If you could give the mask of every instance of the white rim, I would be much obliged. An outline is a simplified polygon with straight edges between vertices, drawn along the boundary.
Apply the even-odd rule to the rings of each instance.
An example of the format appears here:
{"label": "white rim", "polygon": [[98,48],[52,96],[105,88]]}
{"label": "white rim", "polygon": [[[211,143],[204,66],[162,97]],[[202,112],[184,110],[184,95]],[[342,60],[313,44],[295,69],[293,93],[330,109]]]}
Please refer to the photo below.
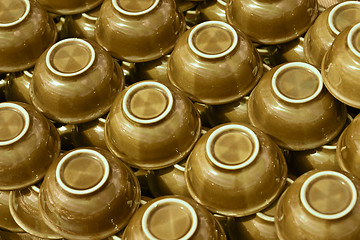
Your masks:
{"label": "white rim", "polygon": [[[102,187],[105,182],[107,181],[110,171],[109,163],[103,155],[96,151],[88,149],[80,149],[69,153],[64,156],[58,164],[56,170],[56,179],[60,186],[65,190],[70,193],[78,195],[82,195],[91,193],[97,190]],[[104,173],[102,178],[100,182],[93,187],[83,190],[79,190],[69,187],[62,181],[61,176],[61,170],[64,163],[71,157],[80,153],[84,153],[92,155],[95,155],[102,162],[104,169]]]}
{"label": "white rim", "polygon": [[112,0],[112,4],[115,8],[118,11],[123,14],[131,16],[137,16],[145,14],[151,11],[159,4],[160,0],[155,0],[153,4],[148,8],[145,10],[137,12],[132,12],[122,9],[119,5],[117,1],[118,0]]}
{"label": "white rim", "polygon": [[[52,46],[49,50],[46,55],[46,65],[50,71],[51,71],[55,74],[60,76],[67,77],[75,76],[85,72],[87,70],[92,66],[95,60],[95,51],[91,44],[84,40],[77,38],[70,38],[58,42]],[[91,57],[89,62],[85,67],[80,70],[76,72],[70,73],[64,73],[57,70],[53,67],[50,61],[50,58],[52,53],[55,48],[64,43],[66,43],[67,42],[79,42],[84,45],[89,49],[91,53]]]}
{"label": "white rim", "polygon": [[347,2],[343,2],[335,6],[330,12],[328,18],[328,25],[329,25],[332,32],[337,35],[341,32],[335,27],[333,19],[335,14],[340,8],[344,6],[353,4],[360,5],[360,2],[356,1],[345,1]]}
{"label": "white rim", "polygon": [[94,17],[89,15],[86,13],[82,13],[82,15],[83,17],[92,21],[97,21],[98,17]]}
{"label": "white rim", "polygon": [[175,198],[169,198],[167,199],[163,199],[155,202],[150,205],[146,210],[142,218],[142,222],[141,222],[143,230],[146,236],[151,240],[158,240],[158,238],[154,237],[150,231],[149,232],[147,221],[151,212],[160,205],[166,203],[175,203],[181,205],[189,211],[191,215],[192,219],[192,225],[190,229],[186,234],[186,235],[181,238],[177,239],[180,240],[186,240],[190,238],[195,232],[197,228],[198,222],[197,214],[196,213],[194,209],[190,204],[183,200]]}
{"label": "white rim", "polygon": [[35,192],[39,194],[40,190],[39,187],[38,187],[34,185],[33,184],[30,188]]}
{"label": "white rim", "polygon": [[360,58],[360,53],[354,46],[352,42],[353,34],[354,36],[355,31],[359,30],[360,27],[360,23],[358,23],[352,27],[347,37],[347,42],[350,49],[356,56]]}
{"label": "white rim", "polygon": [[24,73],[27,77],[32,78],[33,76],[34,75],[27,70],[25,70]]}
{"label": "white rim", "polygon": [[[276,95],[283,100],[287,102],[294,103],[303,103],[308,102],[312,100],[318,96],[322,90],[323,86],[323,80],[321,75],[318,69],[311,65],[306,63],[300,62],[291,62],[293,63],[288,63],[282,66],[278,69],[277,69],[272,78],[272,88]],[[318,87],[316,91],[310,96],[306,98],[300,99],[292,99],[284,95],[278,90],[276,82],[278,75],[283,71],[288,68],[295,67],[293,66],[305,68],[309,70],[314,74],[315,74],[318,80]]]}
{"label": "white rim", "polygon": [[[319,218],[328,220],[332,220],[340,218],[348,214],[354,207],[357,201],[357,192],[356,188],[354,184],[349,178],[342,174],[337,172],[331,171],[324,171],[316,173],[308,178],[304,183],[301,188],[300,197],[302,203],[306,210],[312,214],[313,215]],[[349,205],[341,212],[334,214],[324,214],[319,212],[312,208],[310,204],[308,202],[306,197],[306,193],[307,189],[311,183],[312,182],[317,178],[324,176],[330,176],[328,175],[337,177],[341,179],[347,183],[351,190],[352,194],[352,198]]]}
{"label": "white rim", "polygon": [[25,135],[29,128],[30,124],[30,117],[27,111],[21,106],[17,104],[13,103],[0,103],[0,108],[12,108],[18,110],[21,114],[24,119],[24,126],[20,133],[15,137],[12,139],[5,141],[0,141],[0,146],[5,146],[13,143],[19,140],[20,139]]}
{"label": "white rim", "polygon": [[182,166],[178,164],[174,164],[174,168],[175,168],[183,172],[185,172],[185,167]]}
{"label": "white rim", "polygon": [[224,0],[217,0],[218,3],[223,6],[226,7],[226,3],[227,4]]}
{"label": "white rim", "polygon": [[272,68],[268,65],[264,63],[263,62],[263,67],[268,71],[272,70],[270,69]]}
{"label": "white rim", "polygon": [[[137,122],[143,124],[149,124],[157,122],[161,120],[167,116],[171,110],[173,105],[173,97],[170,90],[164,85],[160,83],[156,82],[149,81],[145,81],[143,82],[137,83],[129,87],[123,98],[122,105],[124,111],[127,117],[129,117],[132,121]],[[147,86],[154,87],[161,89],[166,95],[168,102],[166,109],[158,116],[154,118],[150,119],[142,119],[135,116],[129,111],[127,104],[129,98],[135,90],[142,89]]]}
{"label": "white rim", "polygon": [[[213,59],[223,57],[232,52],[237,45],[238,43],[238,36],[234,28],[230,25],[224,22],[218,21],[206,21],[206,22],[196,25],[191,31],[188,38],[188,44],[191,50],[196,54],[204,58]],[[200,51],[195,47],[192,40],[195,33],[201,28],[208,25],[215,25],[225,28],[231,32],[233,37],[233,42],[231,46],[225,51],[221,53],[217,54],[207,54]]]}
{"label": "white rim", "polygon": [[[231,170],[235,170],[240,169],[247,166],[255,160],[259,151],[260,147],[259,141],[255,133],[250,129],[244,126],[240,125],[231,124],[229,125],[223,126],[215,130],[209,137],[206,143],[206,153],[210,160],[217,166],[224,169]],[[240,130],[248,134],[249,135],[247,136],[251,138],[254,145],[253,148],[253,152],[249,159],[242,163],[235,165],[229,165],[219,162],[213,155],[211,149],[213,142],[218,135],[223,132],[230,130]]]}
{"label": "white rim", "polygon": [[25,10],[22,16],[17,20],[13,22],[9,23],[0,23],[0,27],[8,27],[13,26],[21,22],[26,18],[30,11],[30,4],[29,0],[23,0],[23,2],[24,2],[26,6],[25,5]]}

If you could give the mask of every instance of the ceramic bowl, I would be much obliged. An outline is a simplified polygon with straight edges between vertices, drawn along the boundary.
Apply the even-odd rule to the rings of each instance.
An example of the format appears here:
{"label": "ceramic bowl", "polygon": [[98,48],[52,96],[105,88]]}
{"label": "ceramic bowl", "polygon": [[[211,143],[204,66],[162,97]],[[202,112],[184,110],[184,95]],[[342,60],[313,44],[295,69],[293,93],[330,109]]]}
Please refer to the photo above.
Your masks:
{"label": "ceramic bowl", "polygon": [[24,232],[24,231],[15,221],[12,216],[10,212],[9,205],[9,196],[11,191],[0,191],[0,239],[2,239],[1,230],[5,230],[11,232]]}
{"label": "ceramic bowl", "polygon": [[31,104],[31,101],[29,92],[30,86],[30,82],[32,78],[32,73],[33,69],[28,69],[30,70],[27,70],[15,73],[8,74],[6,78],[5,79],[6,83],[5,92],[5,97],[7,101],[15,101],[24,102],[30,104]]}
{"label": "ceramic bowl", "polygon": [[95,34],[97,42],[107,50],[114,57],[120,60],[124,60],[130,62],[145,62],[157,59],[167,54],[172,50],[177,39],[185,30],[185,22],[182,13],[178,12],[174,0],[151,0],[147,1],[135,0],[105,0],[101,8],[99,18],[96,24]]}
{"label": "ceramic bowl", "polygon": [[230,123],[220,125],[210,130],[199,139],[187,161],[185,169],[185,178],[188,189],[192,197],[199,203],[211,211],[222,215],[229,216],[239,217],[253,214],[269,206],[280,194],[286,182],[287,172],[287,167],[284,156],[276,144],[265,134],[252,126],[238,123]]}
{"label": "ceramic bowl", "polygon": [[[270,206],[263,210],[252,215],[238,218],[229,217],[228,220],[229,235],[231,240],[279,240],[276,232],[275,223],[276,208],[279,198],[270,205]],[[284,191],[294,182],[289,177],[285,186],[283,190]]]}
{"label": "ceramic bowl", "polygon": [[277,205],[275,220],[275,225],[278,236],[280,240],[295,240],[306,239],[329,240],[346,239],[353,240],[358,239],[360,232],[360,225],[357,223],[360,216],[360,203],[359,199],[360,189],[359,180],[354,177],[343,172],[314,170],[304,174],[295,180],[294,182],[281,197]]}
{"label": "ceramic bowl", "polygon": [[314,23],[311,27],[307,32],[304,39],[304,52],[307,62],[314,65],[318,68],[322,68],[321,67],[322,60],[326,52],[330,47],[334,41],[337,35],[346,28],[360,21],[360,2],[356,1],[348,1],[335,5],[327,9],[322,13],[318,17]]}
{"label": "ceramic bowl", "polygon": [[169,167],[157,170],[148,171],[146,175],[147,182],[151,192],[154,197],[158,197],[168,195],[178,195],[187,197],[191,197],[188,191],[185,181],[185,169],[186,159],[174,165]]}
{"label": "ceramic bowl", "polygon": [[48,11],[56,14],[65,15],[70,15],[75,14],[82,13],[94,8],[99,5],[104,1],[102,0],[64,0],[60,1],[54,0],[36,0]]}
{"label": "ceramic bowl", "polygon": [[302,0],[298,1],[288,0],[230,0],[227,5],[226,14],[228,22],[248,35],[251,40],[255,42],[267,45],[271,45],[288,42],[295,39],[305,33],[315,20],[318,14],[318,6],[316,0]]}
{"label": "ceramic bowl", "polygon": [[17,224],[28,233],[35,236],[40,238],[57,239],[62,239],[62,236],[61,236],[50,229],[45,223],[40,214],[39,207],[39,189],[36,185],[32,185],[32,186],[18,190],[12,191],[9,196],[9,208],[12,216]]}
{"label": "ceramic bowl", "polygon": [[168,58],[169,60],[170,55],[166,55],[158,59],[152,61],[141,63],[136,63],[135,68],[135,77],[136,81],[139,81],[152,79],[157,81],[166,83],[170,83],[167,72]]}
{"label": "ceramic bowl", "polygon": [[66,16],[65,26],[67,29],[67,36],[70,37],[74,37],[87,39],[95,41],[95,24],[99,16],[100,10],[101,5],[97,7],[86,12],[78,13],[80,14],[70,15]]}
{"label": "ceramic bowl", "polygon": [[170,56],[168,64],[168,75],[170,80],[175,86],[183,91],[193,101],[211,105],[225,104],[239,99],[247,94],[255,87],[263,72],[262,62],[258,53],[246,35],[230,25],[226,23],[218,21],[208,21],[197,25],[189,30],[181,36]]}
{"label": "ceramic bowl", "polygon": [[16,102],[4,102],[0,104],[0,190],[11,190],[23,188],[29,186],[42,179],[51,163],[57,158],[60,152],[60,140],[59,135],[54,125],[50,122],[39,112],[32,106],[24,103]]}
{"label": "ceramic bowl", "polygon": [[97,148],[78,148],[73,150],[66,152],[54,162],[48,171],[41,186],[39,198],[40,212],[45,222],[52,230],[66,238],[73,239],[102,239],[113,235],[124,228],[138,207],[140,202],[140,187],[137,179],[129,167],[116,158],[109,152],[105,150]]}
{"label": "ceramic bowl", "polygon": [[346,106],[334,98],[323,86],[323,79],[318,70],[310,64],[299,62],[294,62],[277,66],[265,74],[251,94],[248,103],[248,113],[251,124],[270,135],[279,146],[287,149],[296,151],[312,149],[322,146],[329,142],[339,134],[345,124],[347,116]]}
{"label": "ceramic bowl", "polygon": [[105,117],[101,117],[97,119],[90,122],[75,125],[75,128],[73,132],[72,130],[72,139],[76,147],[98,147],[103,149],[107,149],[107,147],[105,141],[105,123],[106,119]]}
{"label": "ceramic bowl", "polygon": [[276,45],[277,47],[276,58],[278,58],[277,62],[278,61],[282,63],[289,62],[306,62],[306,57],[305,59],[303,44],[304,46],[304,37],[301,36],[289,42],[281,44]]}
{"label": "ceramic bowl", "polygon": [[33,105],[47,117],[58,122],[73,124],[87,122],[98,118],[107,113],[115,97],[124,87],[125,82],[122,70],[118,63],[113,60],[109,54],[96,43],[81,39],[75,38],[70,38],[58,42],[42,54],[35,67],[32,80],[30,86],[30,95]]}
{"label": "ceramic bowl", "polygon": [[201,21],[220,21],[227,22],[226,15],[226,5],[229,0],[213,0],[211,1],[204,1],[199,7],[200,11],[200,15]]}
{"label": "ceramic bowl", "polygon": [[143,169],[158,169],[167,167],[179,162],[189,154],[200,135],[201,125],[200,117],[191,101],[181,92],[171,85],[152,81],[141,81],[130,86],[120,93],[113,103],[110,112],[107,117],[105,125],[105,141],[110,151],[132,167]]}
{"label": "ceramic bowl", "polygon": [[352,1],[350,0],[317,0],[318,4],[319,12],[322,12],[331,7],[339,3],[347,1]]}
{"label": "ceramic bowl", "polygon": [[147,240],[161,239],[176,240],[194,239],[213,240],[225,240],[226,238],[224,231],[218,221],[203,207],[190,198],[172,195],[152,199],[140,208],[133,216],[125,230],[122,236],[122,240],[142,239]]}
{"label": "ceramic bowl", "polygon": [[55,24],[38,2],[34,0],[3,0],[0,5],[0,50],[0,72],[15,72],[28,69],[34,65],[36,61],[45,50],[56,41],[57,33]]}
{"label": "ceramic bowl", "polygon": [[358,166],[360,160],[360,156],[358,150],[360,147],[357,140],[359,136],[360,130],[360,114],[354,118],[354,119],[349,125],[342,133],[337,143],[336,150],[336,158],[337,162],[342,170],[349,172],[356,177],[360,179],[360,170]]}
{"label": "ceramic bowl", "polygon": [[344,30],[337,36],[332,45],[326,53],[322,61],[321,71],[324,81],[326,87],[332,95],[345,104],[355,108],[360,108],[360,97],[358,93],[360,90],[359,78],[360,68],[358,68],[358,63],[360,60],[360,45],[358,41],[360,34],[360,22]]}

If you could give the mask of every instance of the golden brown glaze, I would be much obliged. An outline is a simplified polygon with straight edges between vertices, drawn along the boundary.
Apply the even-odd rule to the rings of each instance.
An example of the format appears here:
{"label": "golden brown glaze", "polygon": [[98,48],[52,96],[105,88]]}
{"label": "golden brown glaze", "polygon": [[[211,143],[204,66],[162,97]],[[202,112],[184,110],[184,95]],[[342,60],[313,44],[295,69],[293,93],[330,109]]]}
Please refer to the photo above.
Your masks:
{"label": "golden brown glaze", "polygon": [[63,15],[69,15],[76,14],[88,11],[89,10],[94,8],[99,5],[104,1],[102,0],[66,0],[62,1],[52,0],[38,0],[38,1],[47,11],[58,14]]}

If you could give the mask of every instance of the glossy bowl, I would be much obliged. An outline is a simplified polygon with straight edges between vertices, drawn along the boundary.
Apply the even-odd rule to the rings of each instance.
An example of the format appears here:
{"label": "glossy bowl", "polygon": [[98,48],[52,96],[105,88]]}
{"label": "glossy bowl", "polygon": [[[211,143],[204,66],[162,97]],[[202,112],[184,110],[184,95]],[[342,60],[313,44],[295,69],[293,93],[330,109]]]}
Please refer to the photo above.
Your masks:
{"label": "glossy bowl", "polygon": [[97,148],[78,148],[73,150],[66,152],[53,163],[46,175],[40,189],[39,201],[40,207],[40,212],[45,222],[52,230],[66,238],[73,239],[101,239],[111,236],[121,230],[128,222],[138,207],[140,202],[140,187],[137,179],[129,167],[128,167],[109,152],[105,150]]}
{"label": "glossy bowl", "polygon": [[357,223],[360,216],[360,203],[359,199],[360,189],[359,180],[347,173],[334,171],[324,171],[314,170],[304,174],[295,180],[294,182],[281,197],[278,203],[276,211],[275,224],[277,233],[280,240],[297,240],[304,239],[331,240],[346,239],[353,240],[358,239],[360,232],[360,225]]}
{"label": "glossy bowl", "polygon": [[118,63],[113,60],[109,54],[96,43],[86,40],[75,38],[70,38],[58,42],[42,54],[35,67],[32,80],[30,86],[30,95],[33,105],[47,117],[58,122],[73,124],[87,122],[95,119],[103,115],[108,112],[111,105],[117,94],[123,89],[125,84],[124,77],[122,70]]}
{"label": "glossy bowl", "polygon": [[301,36],[289,42],[281,44],[276,45],[277,49],[276,55],[277,61],[282,63],[291,62],[306,62],[306,59],[304,53],[304,46],[303,48],[304,42],[304,37]]}
{"label": "glossy bowl", "polygon": [[145,62],[157,59],[167,54],[172,50],[177,39],[185,30],[185,22],[182,13],[177,11],[174,0],[151,0],[147,1],[135,0],[105,0],[101,8],[99,18],[96,24],[95,36],[98,43],[102,46],[114,57],[120,60],[124,60],[130,62]]}
{"label": "glossy bowl", "polygon": [[166,83],[170,83],[167,72],[168,60],[170,56],[171,55],[166,55],[158,59],[152,61],[141,63],[136,63],[135,66],[135,77],[136,81],[139,81],[152,79],[161,82]]}
{"label": "glossy bowl", "polygon": [[360,168],[359,170],[360,157],[359,150],[360,146],[357,139],[360,137],[360,114],[354,118],[354,119],[349,125],[342,133],[337,144],[336,149],[336,158],[337,162],[342,170],[349,172],[354,176],[360,179]]}
{"label": "glossy bowl", "polygon": [[318,2],[319,13],[320,12],[322,12],[331,7],[342,2],[348,1],[352,1],[350,0],[317,0]]}
{"label": "glossy bowl", "polygon": [[0,5],[0,56],[0,72],[15,72],[28,69],[34,65],[36,61],[45,50],[56,41],[57,33],[54,21],[49,17],[47,13],[37,1],[33,0],[3,0]]}
{"label": "glossy bowl", "polygon": [[76,147],[98,147],[103,149],[107,149],[107,147],[105,141],[105,123],[106,119],[105,117],[101,117],[97,119],[86,123],[84,123],[75,125],[74,131],[72,131],[72,137],[71,137]]}
{"label": "glossy bowl", "polygon": [[24,231],[15,221],[12,216],[10,212],[9,205],[9,196],[11,191],[0,191],[0,239],[2,239],[1,230],[5,230],[11,232],[24,232]]}
{"label": "glossy bowl", "polygon": [[318,17],[314,23],[307,32],[304,39],[304,52],[306,59],[308,63],[312,64],[318,68],[322,68],[321,67],[322,60],[326,52],[330,47],[334,41],[337,35],[346,28],[360,21],[360,2],[356,1],[348,1],[335,5],[327,9],[322,13]]}
{"label": "glossy bowl", "polygon": [[28,70],[27,70],[19,72],[8,74],[6,78],[5,79],[6,83],[5,92],[5,97],[7,101],[17,101],[26,103],[31,104],[30,93],[30,82],[32,78],[32,69]]}
{"label": "glossy bowl", "polygon": [[136,168],[145,169],[158,169],[167,167],[179,162],[189,154],[200,135],[201,125],[200,117],[192,102],[181,92],[171,85],[152,81],[141,81],[130,86],[120,93],[113,103],[105,124],[105,141],[110,151],[129,165]]}
{"label": "glossy bowl", "polygon": [[137,239],[150,240],[158,239],[177,240],[193,239],[214,240],[225,240],[226,238],[224,231],[218,221],[203,207],[190,198],[172,195],[169,195],[151,200],[141,207],[133,216],[125,230],[122,236],[122,240],[133,240]]}
{"label": "glossy bowl", "polygon": [[193,101],[211,105],[225,104],[239,99],[249,93],[255,86],[259,80],[263,72],[262,62],[258,53],[246,35],[230,25],[226,23],[218,21],[208,21],[197,25],[189,30],[180,37],[170,57],[168,64],[168,75],[170,80],[175,86],[183,91]]}
{"label": "glossy bowl", "polygon": [[360,23],[358,23],[345,29],[337,36],[332,45],[326,53],[323,59],[321,70],[325,85],[329,92],[340,101],[354,108],[360,108],[360,97],[358,93],[360,90],[360,74],[360,68],[358,67],[360,59],[360,45],[358,41],[360,34]]}
{"label": "glossy bowl", "polygon": [[39,207],[39,189],[36,185],[32,185],[32,186],[25,188],[17,190],[11,191],[9,197],[9,208],[12,216],[17,224],[28,233],[32,235],[40,238],[55,239],[62,239],[62,236],[61,236],[50,229],[45,223],[43,219],[40,214]]}
{"label": "glossy bowl", "polygon": [[319,71],[310,64],[299,62],[294,62],[276,66],[265,74],[255,89],[251,93],[248,104],[248,113],[251,124],[270,135],[279,146],[291,150],[298,151],[317,148],[329,142],[339,134],[345,124],[347,116],[346,106],[334,98],[323,86],[323,81]]}
{"label": "glossy bowl", "polygon": [[287,172],[287,167],[284,156],[276,144],[265,134],[259,130],[249,125],[237,123],[230,123],[220,125],[210,130],[199,139],[187,161],[185,169],[185,180],[189,191],[193,199],[211,211],[222,215],[229,216],[239,217],[253,214],[269,206],[281,193],[286,182]]}
{"label": "glossy bowl", "polygon": [[214,0],[210,1],[204,1],[199,7],[200,13],[200,17],[201,21],[220,21],[227,22],[226,13],[226,5],[228,1],[229,0]]}
{"label": "glossy bowl", "polygon": [[305,33],[315,20],[318,14],[318,9],[317,0],[302,0],[298,1],[288,0],[230,0],[227,5],[226,14],[228,22],[248,35],[251,40],[258,43],[269,45],[283,43],[291,41]]}
{"label": "glossy bowl", "polygon": [[60,140],[59,135],[54,125],[32,106],[25,103],[15,102],[4,102],[0,104],[0,190],[13,190],[23,188],[29,186],[42,179],[51,163],[57,158],[60,152]]}
{"label": "glossy bowl", "polygon": [[92,9],[88,11],[73,15],[66,16],[65,25],[67,29],[67,36],[70,37],[74,37],[87,39],[95,41],[95,24],[99,16],[100,10],[101,5],[93,9]]}
{"label": "glossy bowl", "polygon": [[56,0],[37,0],[47,11],[58,14],[63,15],[69,15],[76,14],[88,11],[89,10],[94,8],[99,5],[104,1],[102,0],[64,0],[60,1]]}

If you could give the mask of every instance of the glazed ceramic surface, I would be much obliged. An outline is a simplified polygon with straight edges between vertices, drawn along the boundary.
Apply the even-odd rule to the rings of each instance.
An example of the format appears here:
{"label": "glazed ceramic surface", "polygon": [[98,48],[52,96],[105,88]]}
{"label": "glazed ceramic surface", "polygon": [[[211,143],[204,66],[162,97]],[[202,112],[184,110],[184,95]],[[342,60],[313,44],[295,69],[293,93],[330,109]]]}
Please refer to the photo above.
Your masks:
{"label": "glazed ceramic surface", "polygon": [[39,192],[39,188],[33,184],[31,187],[25,188],[19,190],[11,191],[9,198],[9,206],[11,214],[14,219],[26,232],[38,237],[42,238],[57,239],[61,239],[62,237],[51,230],[45,223],[40,214],[39,207],[39,197],[38,199]]}
{"label": "glazed ceramic surface", "polygon": [[152,61],[141,63],[137,63],[135,66],[135,77],[137,81],[146,80],[155,80],[160,82],[169,83],[170,83],[167,72],[168,58],[169,60],[170,55],[166,55],[158,59]]}
{"label": "glazed ceramic surface", "polygon": [[226,5],[228,1],[229,0],[213,0],[209,1],[205,1],[201,4],[199,8],[200,10],[200,15],[201,21],[220,21],[227,22],[225,9],[226,11]]}
{"label": "glazed ceramic surface", "polygon": [[76,38],[70,38],[58,42],[42,54],[35,67],[32,80],[30,86],[30,95],[33,105],[47,117],[58,122],[76,124],[91,121],[107,113],[116,95],[123,89],[125,84],[124,77],[121,67],[113,60],[109,54],[96,43]]}
{"label": "glazed ceramic surface", "polygon": [[356,25],[351,26],[344,30],[337,36],[329,50],[326,53],[323,59],[321,71],[324,81],[326,87],[332,95],[342,102],[354,108],[360,108],[360,97],[358,93],[360,90],[359,77],[360,70],[359,66],[360,56],[360,44],[358,40],[360,36],[360,23],[354,24]]}
{"label": "glazed ceramic surface", "polygon": [[108,115],[105,125],[105,138],[107,146],[114,155],[120,158],[128,164],[133,167],[144,169],[158,169],[170,166],[182,160],[189,154],[200,135],[201,123],[199,115],[191,101],[181,92],[173,86],[153,81],[141,81],[130,86],[119,94],[115,100]]}
{"label": "glazed ceramic surface", "polygon": [[177,11],[174,0],[151,0],[147,1],[135,0],[106,0],[101,7],[99,18],[96,24],[95,36],[98,43],[102,46],[114,57],[120,60],[124,60],[130,62],[145,62],[157,59],[167,54],[172,50],[177,39],[185,30],[185,22],[182,13]]}
{"label": "glazed ceramic surface", "polygon": [[0,104],[0,190],[11,190],[23,188],[29,186],[42,179],[51,163],[57,158],[60,152],[60,142],[59,135],[54,125],[50,122],[39,112],[32,106],[24,103],[16,102],[4,102]]}
{"label": "glazed ceramic surface", "polygon": [[76,147],[98,147],[103,149],[107,149],[107,147],[105,141],[105,118],[101,118],[103,117],[97,119],[90,122],[85,123],[76,125],[75,129],[72,133],[72,138]]}
{"label": "glazed ceramic surface", "polygon": [[187,94],[188,97],[194,101],[212,105],[225,104],[239,99],[249,93],[255,86],[262,75],[263,69],[260,57],[258,53],[246,35],[226,23],[218,21],[209,21],[195,26],[182,35],[176,45],[174,50],[171,54],[168,65],[168,75],[171,82],[177,87]]}
{"label": "glazed ceramic surface", "polygon": [[280,194],[286,182],[287,170],[285,159],[277,145],[265,134],[259,130],[249,125],[234,123],[228,123],[213,128],[203,135],[196,144],[187,162],[185,169],[185,178],[188,189],[192,197],[198,202],[213,212],[224,215],[238,217],[253,214],[269,206]]}
{"label": "glazed ceramic surface", "polygon": [[226,13],[229,24],[230,23],[241,30],[250,37],[252,41],[268,45],[283,43],[291,41],[305,33],[311,25],[312,25],[318,14],[318,6],[316,0],[301,0],[297,1],[289,0],[230,0],[227,6]]}
{"label": "glazed ceramic surface", "polygon": [[318,2],[319,11],[323,12],[324,11],[328,8],[329,8],[339,3],[347,1],[351,1],[349,0],[317,0]]}
{"label": "glazed ceramic surface", "polygon": [[97,148],[77,148],[64,154],[58,158],[50,168],[45,177],[40,189],[39,201],[41,214],[46,224],[54,231],[66,238],[73,239],[100,239],[111,236],[125,227],[131,217],[138,208],[140,201],[140,187],[137,179],[131,170],[123,163],[112,155],[108,151]]}
{"label": "glazed ceramic surface", "polygon": [[296,240],[300,239],[315,240],[330,240],[345,239],[354,240],[359,238],[360,228],[358,221],[360,217],[360,206],[359,195],[360,191],[359,180],[348,174],[343,172],[313,170],[297,178],[294,182],[281,197],[278,203],[276,211],[275,224],[277,233],[280,240]]}
{"label": "glazed ceramic surface", "polygon": [[318,68],[322,68],[321,67],[322,60],[326,52],[330,47],[334,41],[337,35],[346,28],[360,21],[360,2],[356,1],[347,1],[340,4],[335,5],[327,9],[322,13],[319,16],[306,34],[304,41],[304,52],[307,62],[308,62],[314,65]]}
{"label": "glazed ceramic surface", "polygon": [[175,240],[182,239],[225,240],[226,238],[224,231],[218,221],[203,207],[190,198],[172,195],[169,195],[151,200],[140,208],[133,216],[125,230],[122,236],[122,240],[142,239],[146,240],[161,239]]}
{"label": "glazed ceramic surface", "polygon": [[102,0],[64,0],[60,1],[54,0],[37,0],[47,11],[58,14],[63,15],[69,15],[76,14],[88,11],[89,10],[94,8],[99,5],[104,1]]}
{"label": "glazed ceramic surface", "polygon": [[33,66],[42,53],[51,45],[56,41],[57,33],[54,21],[50,18],[46,12],[36,0],[3,0],[0,4],[0,72],[15,72],[28,69]]}
{"label": "glazed ceramic surface", "polygon": [[[8,231],[15,232],[22,232],[24,231],[14,220],[10,212],[9,205],[9,199],[10,191],[0,191],[0,229],[6,230]],[[0,239],[2,239],[1,231],[1,230],[0,231]]]}
{"label": "glazed ceramic surface", "polygon": [[9,101],[17,101],[24,102],[30,104],[31,104],[31,101],[29,92],[30,86],[30,82],[32,78],[32,70],[25,70],[25,71],[9,74],[6,78],[6,85],[5,92],[6,100]]}
{"label": "glazed ceramic surface", "polygon": [[346,122],[347,112],[345,105],[335,99],[323,86],[322,78],[319,71],[314,67],[306,63],[296,62],[277,66],[265,74],[250,96],[248,104],[248,112],[250,121],[252,124],[271,136],[278,145],[284,148],[297,151],[311,149],[322,146],[329,142],[339,134]]}
{"label": "glazed ceramic surface", "polygon": [[304,39],[303,37],[299,37],[287,43],[279,44],[277,46],[278,50],[276,56],[280,62],[284,63],[287,62],[306,62],[306,58],[305,58],[303,46],[304,44]]}

